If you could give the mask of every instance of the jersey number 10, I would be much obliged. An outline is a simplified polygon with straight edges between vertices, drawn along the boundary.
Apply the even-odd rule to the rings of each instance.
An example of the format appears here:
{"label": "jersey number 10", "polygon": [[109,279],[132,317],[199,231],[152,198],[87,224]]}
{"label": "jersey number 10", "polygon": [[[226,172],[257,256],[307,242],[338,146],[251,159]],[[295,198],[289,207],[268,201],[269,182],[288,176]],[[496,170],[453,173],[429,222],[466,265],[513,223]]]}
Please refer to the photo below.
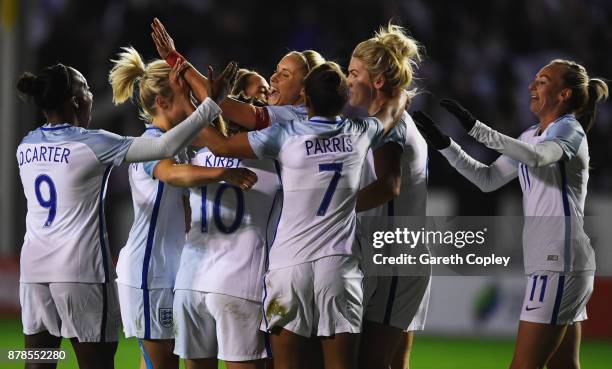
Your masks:
{"label": "jersey number 10", "polygon": [[[227,184],[220,184],[214,197],[213,212],[213,217],[212,217],[217,229],[221,232],[227,234],[235,232],[239,227],[242,222],[244,214],[244,195],[241,189]],[[232,223],[228,227],[223,221],[221,217],[221,201],[226,190],[233,190],[236,198],[236,206],[235,217]],[[208,233],[207,204],[207,186],[203,186],[201,189],[201,233]]]}

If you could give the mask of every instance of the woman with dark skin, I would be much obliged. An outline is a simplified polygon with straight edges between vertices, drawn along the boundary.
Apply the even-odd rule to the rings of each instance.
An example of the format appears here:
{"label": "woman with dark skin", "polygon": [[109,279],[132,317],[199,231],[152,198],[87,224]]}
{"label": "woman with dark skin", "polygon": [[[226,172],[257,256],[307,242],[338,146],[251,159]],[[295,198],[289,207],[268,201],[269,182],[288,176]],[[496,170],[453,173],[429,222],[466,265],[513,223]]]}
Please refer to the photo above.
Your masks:
{"label": "woman with dark skin", "polygon": [[[45,115],[46,123],[40,128],[29,133],[18,146],[17,157],[25,195],[28,200],[27,229],[21,256],[20,298],[26,348],[58,348],[63,337],[69,338],[75,350],[80,368],[112,368],[118,337],[118,303],[104,222],[103,204],[106,183],[112,166],[127,162],[139,162],[172,157],[192,139],[221,112],[212,99],[206,98],[198,108],[192,107],[183,122],[162,136],[153,138],[120,136],[101,130],[87,130],[90,121],[93,96],[83,75],[74,68],[58,64],[43,69],[38,75],[23,73],[16,87],[23,96],[30,97]],[[218,100],[224,98],[236,69],[233,63],[217,81],[219,95],[212,96]],[[25,363],[27,368],[54,368],[56,364]],[[179,90],[179,86],[173,83],[172,88]],[[176,67],[171,74],[179,73]]]}

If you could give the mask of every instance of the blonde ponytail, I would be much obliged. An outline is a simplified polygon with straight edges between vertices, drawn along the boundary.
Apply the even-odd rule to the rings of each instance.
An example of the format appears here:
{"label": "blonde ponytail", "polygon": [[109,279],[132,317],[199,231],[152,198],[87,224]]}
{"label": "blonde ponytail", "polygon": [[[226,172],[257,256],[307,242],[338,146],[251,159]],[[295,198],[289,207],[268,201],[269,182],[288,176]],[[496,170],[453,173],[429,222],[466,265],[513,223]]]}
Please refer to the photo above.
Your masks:
{"label": "blonde ponytail", "polygon": [[397,25],[389,24],[388,26],[380,28],[378,32],[371,38],[358,44],[354,50],[352,56],[361,60],[365,64],[371,78],[375,77],[379,75],[383,75],[385,79],[384,89],[390,92],[396,89],[401,89],[409,87],[412,83],[414,76],[414,71],[421,60],[420,47],[417,41],[407,35],[402,27]]}
{"label": "blonde ponytail", "polygon": [[165,61],[157,59],[145,65],[140,54],[132,47],[122,47],[123,52],[119,54],[119,58],[115,60],[111,60],[114,65],[109,74],[109,81],[112,87],[113,93],[113,102],[117,105],[125,102],[133,96],[135,87],[138,85],[138,104],[140,108],[140,117],[146,121],[151,121],[156,113],[155,98],[158,95],[168,98],[172,98],[172,92],[169,83],[169,75],[171,68]]}

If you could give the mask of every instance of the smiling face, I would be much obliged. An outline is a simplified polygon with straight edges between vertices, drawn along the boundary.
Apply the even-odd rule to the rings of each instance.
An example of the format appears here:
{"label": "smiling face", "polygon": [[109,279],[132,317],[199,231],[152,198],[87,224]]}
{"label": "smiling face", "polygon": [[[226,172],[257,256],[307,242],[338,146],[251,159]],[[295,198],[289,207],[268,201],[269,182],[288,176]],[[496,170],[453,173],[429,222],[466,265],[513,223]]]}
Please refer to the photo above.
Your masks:
{"label": "smiling face", "polygon": [[84,76],[77,70],[71,67],[69,67],[72,79],[72,93],[77,105],[76,108],[77,122],[78,126],[87,127],[91,120],[91,112],[93,101],[93,95]]}
{"label": "smiling face", "polygon": [[350,62],[348,72],[349,102],[350,106],[362,108],[367,110],[372,102],[374,94],[374,87],[370,78],[368,71],[364,62],[358,58],[352,57]]}
{"label": "smiling face", "polygon": [[258,74],[254,74],[249,77],[247,85],[245,92],[248,97],[254,97],[258,99],[263,101],[267,101],[270,87],[266,80]]}
{"label": "smiling face", "polygon": [[301,91],[303,87],[303,80],[306,74],[306,70],[303,61],[299,60],[297,56],[288,53],[278,64],[276,70],[270,79],[270,92],[268,98],[268,104],[273,105],[295,105],[301,102]]}
{"label": "smiling face", "polygon": [[537,73],[533,81],[529,84],[530,98],[530,111],[540,118],[552,115],[559,115],[559,112],[563,111],[563,106],[568,99],[570,93],[569,89],[563,87],[563,80],[564,66],[557,64],[548,64]]}

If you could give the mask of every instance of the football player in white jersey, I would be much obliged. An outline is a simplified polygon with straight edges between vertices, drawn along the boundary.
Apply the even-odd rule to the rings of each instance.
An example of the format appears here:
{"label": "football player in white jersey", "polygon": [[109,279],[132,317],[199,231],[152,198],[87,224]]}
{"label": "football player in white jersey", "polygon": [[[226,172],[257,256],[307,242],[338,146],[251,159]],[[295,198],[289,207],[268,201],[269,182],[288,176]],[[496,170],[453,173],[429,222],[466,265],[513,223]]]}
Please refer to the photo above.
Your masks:
{"label": "football player in white jersey", "polygon": [[[286,54],[279,62],[274,73],[270,78],[270,85],[266,101],[268,106],[260,107],[228,97],[220,105],[223,110],[223,117],[250,130],[268,127],[273,122],[282,122],[306,117],[306,110],[303,97],[301,93],[304,86],[303,81],[308,72],[316,66],[326,61],[319,53],[313,50],[306,50],[301,52],[293,51]],[[160,56],[172,64],[175,60],[184,59],[176,50],[173,40],[159,20],[155,19],[152,25],[152,36]],[[185,73],[185,78],[192,89],[193,94],[197,97],[206,92],[207,79],[191,66]]]}
{"label": "football player in white jersey", "polygon": [[[423,329],[429,298],[430,271],[429,267],[410,276],[366,276],[364,280],[364,302],[365,314],[361,340],[359,364],[361,368],[383,368],[404,369],[408,368],[413,335],[412,331]],[[409,115],[405,111],[400,121],[384,139],[380,146],[369,152],[362,174],[362,188],[359,192],[356,210],[367,217],[360,218],[360,225],[370,220],[367,216],[425,216],[427,195],[427,145]],[[390,25],[380,29],[373,37],[358,44],[354,49],[348,70],[349,100],[350,105],[361,109],[373,116],[383,103],[389,99],[393,91],[410,87],[414,69],[420,60],[418,42],[406,35],[402,27]]]}
{"label": "football player in white jersey", "polygon": [[[181,254],[185,240],[186,218],[178,215],[186,211],[183,199],[186,188],[206,185],[210,183],[222,181],[247,191],[258,178],[253,172],[243,168],[206,168],[188,164],[187,152],[183,151],[176,158],[130,164],[129,177],[134,209],[134,221],[126,244],[121,250],[117,266],[119,300],[123,324],[126,337],[137,337],[142,350],[142,360],[156,368],[178,368],[178,357],[174,355],[173,288]],[[131,98],[137,86],[141,119],[148,123],[142,137],[159,137],[184,118],[191,104],[189,87],[186,83],[180,84],[179,74],[173,74],[174,81],[170,80],[170,67],[164,60],[155,60],[145,65],[139,53],[134,48],[126,47],[119,55],[109,75],[115,104],[120,104]],[[179,71],[186,65],[180,60],[175,66]],[[181,89],[171,89],[171,83],[180,85]]]}
{"label": "football player in white jersey", "polygon": [[348,96],[346,78],[335,63],[327,62],[314,68],[305,79],[304,95],[309,119],[274,124],[263,130],[237,134],[229,138],[222,137],[215,129],[205,130],[207,145],[215,155],[246,158],[276,159],[279,163],[283,193],[282,213],[274,242],[270,250],[268,270],[264,279],[264,318],[262,328],[271,333],[272,349],[276,369],[308,367],[308,345],[311,335],[319,337],[323,351],[325,368],[356,368],[357,349],[362,317],[362,275],[353,246],[356,218],[354,210],[363,162],[370,146],[376,144],[401,116],[408,99],[407,93],[400,92],[384,105],[374,118],[359,120],[342,119],[338,116],[345,104]]}
{"label": "football player in white jersey", "polygon": [[589,157],[586,134],[594,122],[597,103],[608,97],[608,87],[602,80],[589,77],[584,67],[572,61],[556,59],[539,70],[529,88],[531,96],[530,109],[539,120],[539,124],[532,126],[515,139],[506,136],[486,126],[454,100],[443,100],[440,104],[457,117],[472,137],[502,154],[492,165],[485,165],[468,156],[457,144],[442,133],[427,115],[417,111],[413,116],[432,145],[444,155],[452,166],[483,191],[493,191],[518,176],[523,193],[523,210],[526,217],[523,233],[524,266],[527,277],[527,284],[511,368],[578,368],[581,331],[581,321],[587,319],[586,306],[592,292],[595,266],[594,253],[588,237],[583,229],[584,208],[588,181]]}
{"label": "football player in white jersey", "polygon": [[[220,114],[220,110],[213,100],[208,98],[196,109],[191,105],[191,115],[173,129],[160,137],[123,137],[101,130],[87,130],[91,116],[92,96],[85,78],[76,69],[59,64],[44,68],[38,75],[26,72],[20,78],[16,87],[22,95],[32,98],[45,115],[47,123],[26,135],[17,148],[17,160],[28,207],[26,219],[26,232],[21,254],[20,297],[25,348],[42,348],[59,347],[62,337],[69,338],[75,350],[80,368],[113,368],[120,324],[117,296],[104,221],[104,201],[106,185],[112,166],[127,162],[141,162],[175,156],[204,127]],[[225,96],[212,96],[220,100]]]}

